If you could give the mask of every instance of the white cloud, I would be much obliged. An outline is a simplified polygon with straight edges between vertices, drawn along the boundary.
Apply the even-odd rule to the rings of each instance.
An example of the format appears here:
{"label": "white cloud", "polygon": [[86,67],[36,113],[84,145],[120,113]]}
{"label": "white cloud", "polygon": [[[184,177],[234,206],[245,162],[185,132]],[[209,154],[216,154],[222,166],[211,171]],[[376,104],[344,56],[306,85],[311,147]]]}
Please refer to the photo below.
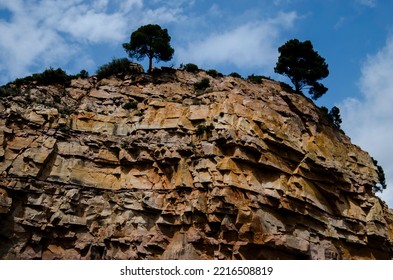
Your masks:
{"label": "white cloud", "polygon": [[219,17],[223,15],[221,14],[223,14],[219,5],[215,3],[213,4],[212,4],[208,11],[209,15]]}
{"label": "white cloud", "polygon": [[132,30],[146,23],[167,23],[185,19],[181,7],[173,8],[164,5],[157,8],[150,8],[144,5],[143,0],[110,1],[106,0],[93,0],[89,1],[77,0],[39,0],[35,1],[19,0],[3,0],[0,4],[3,15],[5,9],[10,16],[0,20],[0,33],[2,37],[0,41],[0,84],[21,76],[27,75],[37,65],[42,71],[45,67],[80,63],[80,58],[85,58],[87,63],[91,65],[90,49],[95,44],[116,44],[120,45],[127,40]]}
{"label": "white cloud", "polygon": [[393,100],[393,38],[389,38],[382,49],[375,54],[368,57],[362,67],[362,74],[359,83],[359,87],[363,97],[361,100],[352,98],[346,100],[340,105],[343,122],[343,127],[354,143],[359,145],[376,159],[385,171],[388,187],[380,196],[393,208],[393,163],[390,156],[393,155],[393,146],[391,142],[393,138],[393,112],[392,108]]}
{"label": "white cloud", "polygon": [[273,3],[273,4],[277,6],[280,5],[288,4],[292,1],[290,0],[274,0]]}
{"label": "white cloud", "polygon": [[96,0],[94,4],[94,7],[99,10],[107,10],[105,9],[109,6],[108,5],[109,0]]}
{"label": "white cloud", "polygon": [[120,9],[126,12],[129,12],[134,10],[135,9],[141,9],[143,6],[143,0],[119,0],[120,2]]}
{"label": "white cloud", "polygon": [[39,22],[32,19],[27,12],[17,5],[9,6],[17,16],[13,22],[0,22],[0,34],[2,34],[2,38],[0,41],[0,69],[5,72],[10,77],[15,77],[21,74],[25,74],[27,66],[37,63],[36,58],[41,56],[41,61],[46,61],[60,57],[66,58],[71,51],[66,48],[64,44],[64,40],[53,30],[49,30],[41,28],[40,29]]}
{"label": "white cloud", "polygon": [[190,7],[195,5],[196,0],[150,0],[153,2],[157,4],[161,4],[161,5],[165,4],[165,6],[172,8],[180,8],[186,6]]}
{"label": "white cloud", "polygon": [[375,7],[377,3],[377,0],[357,0],[358,3],[365,6],[371,7]]}
{"label": "white cloud", "polygon": [[108,0],[83,1],[77,0],[70,1],[48,0],[43,0],[36,4],[31,6],[27,5],[30,17],[38,23],[38,27],[48,30],[52,30],[58,33],[61,32],[66,34],[77,40],[85,40],[91,42],[106,42],[115,41],[121,39],[126,29],[127,20],[126,19],[125,10],[129,11],[122,5],[129,5],[129,8],[134,7],[139,1],[134,0],[121,2],[121,8],[113,12],[108,12]]}
{"label": "white cloud", "polygon": [[73,7],[66,12],[64,17],[59,20],[57,28],[59,32],[64,32],[71,35],[75,39],[83,41],[84,40],[95,43],[102,42],[109,42],[118,41],[124,38],[124,32],[127,28],[126,22],[121,14],[113,14],[99,13],[87,10],[83,13],[78,13],[79,7]]}
{"label": "white cloud", "polygon": [[159,8],[152,10],[154,9],[145,10],[143,16],[137,21],[140,23],[147,24],[152,23],[156,23],[160,24],[173,22],[180,21],[184,20],[185,18],[182,14],[182,10],[181,8],[177,8],[159,7]]}
{"label": "white cloud", "polygon": [[277,56],[277,42],[280,36],[281,31],[289,28],[293,26],[294,22],[298,17],[294,11],[289,13],[279,13],[276,17],[262,21],[249,22],[224,32],[214,33],[202,40],[191,42],[185,47],[181,48],[177,48],[177,59],[179,63],[187,63],[189,62],[196,63],[201,66],[213,67],[219,64],[232,64],[238,67],[252,67],[256,66],[263,67],[272,67]]}

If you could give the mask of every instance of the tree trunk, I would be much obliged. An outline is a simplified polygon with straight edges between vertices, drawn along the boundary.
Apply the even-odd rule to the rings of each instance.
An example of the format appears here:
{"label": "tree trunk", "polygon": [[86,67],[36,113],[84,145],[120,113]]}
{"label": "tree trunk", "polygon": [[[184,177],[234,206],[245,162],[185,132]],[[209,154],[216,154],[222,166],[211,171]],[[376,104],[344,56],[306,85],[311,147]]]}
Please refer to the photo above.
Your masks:
{"label": "tree trunk", "polygon": [[149,64],[148,73],[151,73],[152,69],[152,63],[153,57],[149,57]]}
{"label": "tree trunk", "polygon": [[300,93],[301,91],[300,85],[298,81],[296,81],[295,84],[295,89],[296,93]]}

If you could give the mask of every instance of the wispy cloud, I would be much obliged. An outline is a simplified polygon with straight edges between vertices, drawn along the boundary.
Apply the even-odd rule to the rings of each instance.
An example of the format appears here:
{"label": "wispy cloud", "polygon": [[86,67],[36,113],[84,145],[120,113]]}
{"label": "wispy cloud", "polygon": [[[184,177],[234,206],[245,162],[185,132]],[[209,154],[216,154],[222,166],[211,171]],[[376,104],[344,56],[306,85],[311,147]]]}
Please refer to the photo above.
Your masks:
{"label": "wispy cloud", "polygon": [[280,5],[282,5],[290,3],[292,0],[273,0],[273,4],[277,6]]}
{"label": "wispy cloud", "polygon": [[234,65],[237,67],[251,67],[255,66],[272,68],[277,56],[277,49],[281,32],[292,27],[295,21],[298,17],[296,12],[291,12],[287,13],[279,13],[276,17],[261,21],[246,22],[243,24],[221,32],[214,32],[204,39],[189,42],[187,46],[178,48],[177,53],[177,59],[179,63],[185,63],[192,62],[204,67],[214,67],[221,64]]}
{"label": "wispy cloud", "polygon": [[377,0],[357,0],[358,3],[365,6],[371,7],[375,7],[377,3]]}
{"label": "wispy cloud", "polygon": [[382,198],[388,202],[391,208],[393,204],[393,164],[390,157],[393,153],[393,146],[391,142],[393,138],[393,112],[392,108],[393,100],[393,38],[389,38],[383,48],[375,54],[368,56],[362,67],[362,74],[359,82],[359,86],[363,99],[348,98],[340,105],[343,119],[343,128],[352,139],[353,142],[359,145],[373,156],[381,164],[384,169],[386,174],[388,187],[382,195]]}

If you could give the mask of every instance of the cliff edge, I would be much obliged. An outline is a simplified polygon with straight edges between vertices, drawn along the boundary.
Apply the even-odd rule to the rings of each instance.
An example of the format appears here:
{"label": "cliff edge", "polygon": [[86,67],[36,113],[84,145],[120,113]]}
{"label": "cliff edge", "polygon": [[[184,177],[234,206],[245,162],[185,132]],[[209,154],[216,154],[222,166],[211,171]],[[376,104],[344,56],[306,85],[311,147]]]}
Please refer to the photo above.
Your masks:
{"label": "cliff edge", "polygon": [[[94,77],[72,80],[68,86],[27,84],[18,87],[11,85],[0,101],[0,259],[393,259],[393,212],[372,192],[377,180],[377,172],[369,155],[351,142],[347,136],[332,125],[323,113],[306,97],[294,93],[277,82],[263,79],[261,84],[254,84],[239,78],[227,77],[213,78],[203,71],[196,74],[174,69],[163,69],[150,75],[139,73],[121,78],[98,79]],[[205,77],[210,83],[204,87],[196,87]]]}

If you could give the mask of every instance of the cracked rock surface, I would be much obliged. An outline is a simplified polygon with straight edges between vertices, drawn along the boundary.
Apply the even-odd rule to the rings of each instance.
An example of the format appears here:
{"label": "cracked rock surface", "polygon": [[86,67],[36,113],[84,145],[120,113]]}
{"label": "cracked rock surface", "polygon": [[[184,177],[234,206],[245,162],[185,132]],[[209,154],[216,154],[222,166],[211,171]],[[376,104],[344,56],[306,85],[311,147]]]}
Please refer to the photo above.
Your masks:
{"label": "cracked rock surface", "polygon": [[[391,259],[393,255],[393,212],[372,192],[377,180],[377,173],[369,154],[352,144],[347,136],[332,125],[320,110],[308,98],[293,93],[278,82],[267,80],[258,85],[233,77],[212,78],[204,72],[194,74],[178,70],[149,75],[142,73],[120,79],[114,77],[98,81],[95,77],[73,80],[69,86],[39,86],[33,83],[22,86],[16,96],[2,96],[0,100],[0,259]],[[195,90],[193,85],[204,78],[210,79],[210,87],[205,90]]]}

